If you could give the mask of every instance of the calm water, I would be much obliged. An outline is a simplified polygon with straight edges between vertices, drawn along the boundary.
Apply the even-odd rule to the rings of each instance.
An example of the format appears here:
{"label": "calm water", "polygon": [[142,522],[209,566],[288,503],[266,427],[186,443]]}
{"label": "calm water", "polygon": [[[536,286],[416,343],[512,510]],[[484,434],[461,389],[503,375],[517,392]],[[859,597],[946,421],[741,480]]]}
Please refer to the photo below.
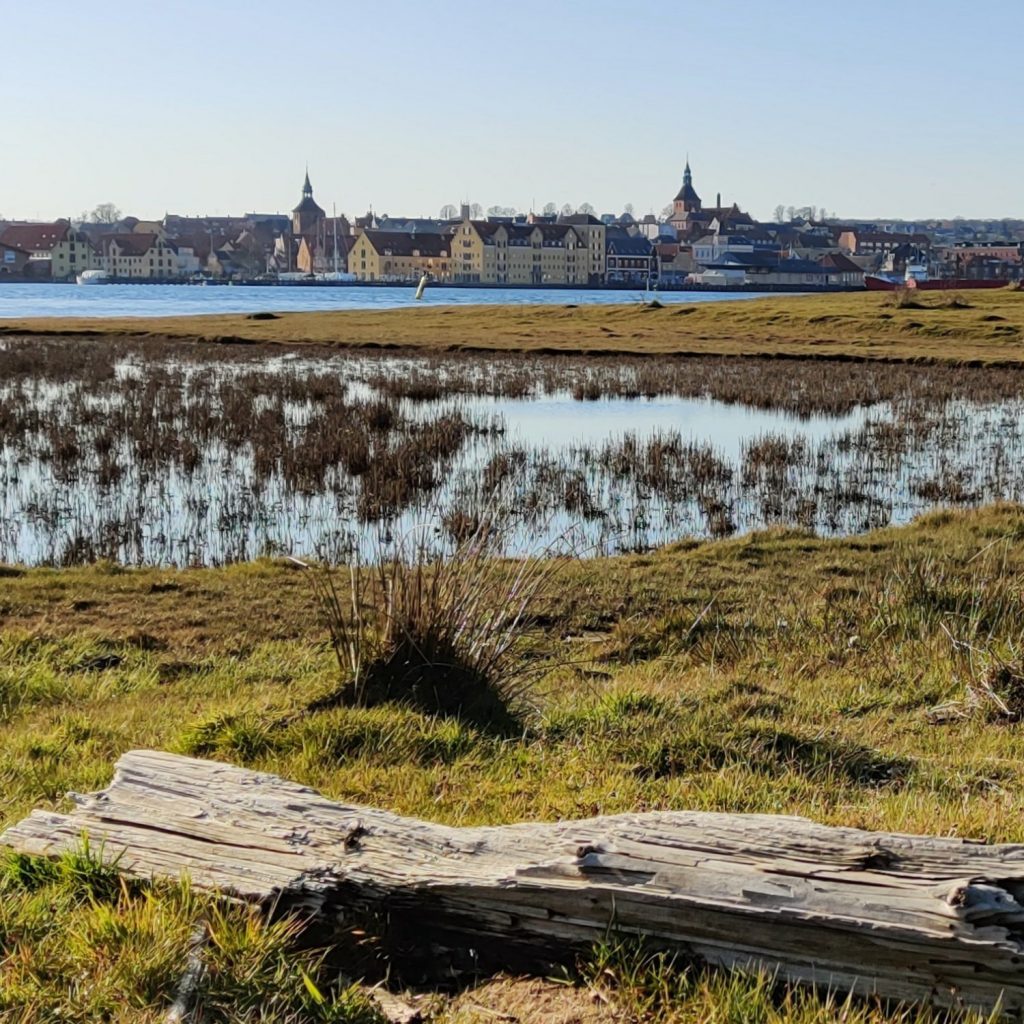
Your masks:
{"label": "calm water", "polygon": [[[415,305],[562,304],[599,304],[639,302],[644,293],[639,290],[537,290],[490,288],[468,289],[428,287],[420,304],[414,300],[415,287],[194,286],[186,285],[103,285],[82,287],[72,284],[4,284],[0,286],[0,318],[55,317],[153,317],[269,311],[308,311],[394,308]],[[753,293],[734,294],[666,292],[657,294],[661,303],[713,302],[762,297]]]}
{"label": "calm water", "polygon": [[[369,554],[413,529],[427,528],[445,545],[460,514],[498,520],[510,552],[536,551],[571,528],[586,553],[634,550],[688,536],[721,536],[785,523],[839,536],[904,521],[936,505],[969,505],[1024,497],[1024,396],[996,402],[953,400],[914,413],[885,400],[841,415],[805,417],[702,398],[576,400],[564,391],[514,398],[466,394],[425,401],[388,397],[385,381],[429,369],[428,361],[331,355],[315,360],[294,355],[234,364],[204,353],[194,364],[141,356],[118,363],[114,374],[59,381],[30,376],[0,384],[0,563],[59,564],[106,556],[128,564],[220,564],[277,552],[342,560],[356,547]],[[374,403],[391,409],[386,424],[366,418]],[[363,441],[367,457],[354,469],[349,456]]]}

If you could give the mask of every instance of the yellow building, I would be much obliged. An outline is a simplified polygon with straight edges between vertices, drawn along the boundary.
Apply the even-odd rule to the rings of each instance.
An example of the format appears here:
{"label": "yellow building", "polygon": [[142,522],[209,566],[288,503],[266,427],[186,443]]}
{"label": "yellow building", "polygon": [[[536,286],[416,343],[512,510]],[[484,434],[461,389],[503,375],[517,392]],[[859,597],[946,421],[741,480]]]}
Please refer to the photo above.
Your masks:
{"label": "yellow building", "polygon": [[606,225],[591,214],[573,214],[559,218],[559,223],[571,225],[576,232],[587,251],[589,264],[588,269],[589,285],[600,285],[605,282],[606,266]]}
{"label": "yellow building", "polygon": [[51,273],[54,280],[69,279],[86,270],[103,268],[102,254],[85,233],[69,229],[53,247],[51,251],[52,268]]}
{"label": "yellow building", "polygon": [[474,221],[466,218],[457,226],[452,241],[452,279],[457,282],[494,285],[559,286],[581,286],[589,283],[591,258],[587,247],[574,227],[568,224]]}
{"label": "yellow building", "polygon": [[451,237],[435,233],[419,233],[364,230],[352,241],[348,257],[348,271],[362,281],[384,281],[407,282],[417,281],[425,274],[435,281],[451,280]]}
{"label": "yellow building", "polygon": [[503,223],[465,219],[456,227],[451,244],[451,264],[452,280],[459,283],[484,284],[506,283],[501,275],[507,272],[506,262],[508,233]]}
{"label": "yellow building", "polygon": [[175,247],[157,234],[132,234],[107,235],[103,240],[103,267],[112,278],[168,279],[182,276]]}

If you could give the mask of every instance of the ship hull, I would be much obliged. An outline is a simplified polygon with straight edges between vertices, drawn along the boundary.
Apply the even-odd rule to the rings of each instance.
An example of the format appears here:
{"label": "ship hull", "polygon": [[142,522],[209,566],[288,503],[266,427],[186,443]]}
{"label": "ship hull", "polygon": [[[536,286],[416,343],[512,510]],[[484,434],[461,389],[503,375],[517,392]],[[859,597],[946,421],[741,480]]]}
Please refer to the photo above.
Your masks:
{"label": "ship hull", "polygon": [[944,279],[912,280],[907,281],[895,280],[867,275],[865,279],[865,285],[868,291],[894,291],[904,288],[924,291],[943,290],[988,289],[1005,287],[1010,283],[1003,280],[979,279]]}

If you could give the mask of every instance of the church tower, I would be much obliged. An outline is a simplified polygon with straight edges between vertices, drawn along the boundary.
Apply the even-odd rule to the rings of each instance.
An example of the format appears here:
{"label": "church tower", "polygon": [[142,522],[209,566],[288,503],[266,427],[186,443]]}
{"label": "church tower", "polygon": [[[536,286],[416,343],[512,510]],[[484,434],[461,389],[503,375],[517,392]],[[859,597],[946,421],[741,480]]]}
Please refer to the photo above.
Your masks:
{"label": "church tower", "polygon": [[678,217],[686,213],[699,212],[702,207],[702,201],[693,187],[691,169],[687,158],[683,176],[683,184],[673,201],[673,216]]}
{"label": "church tower", "polygon": [[299,204],[292,210],[292,233],[297,236],[313,234],[325,218],[325,213],[313,199],[313,191],[307,169],[302,190],[302,198]]}

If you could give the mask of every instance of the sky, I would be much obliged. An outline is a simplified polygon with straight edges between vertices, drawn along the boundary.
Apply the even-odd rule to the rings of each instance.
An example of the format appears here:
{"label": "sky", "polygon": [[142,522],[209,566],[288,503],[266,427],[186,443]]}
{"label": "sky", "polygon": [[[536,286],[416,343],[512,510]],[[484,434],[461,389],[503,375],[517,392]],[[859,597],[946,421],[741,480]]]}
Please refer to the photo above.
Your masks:
{"label": "sky", "polygon": [[777,205],[825,207],[842,218],[1023,217],[1024,3],[1020,0],[856,0],[704,0],[270,0],[0,0],[0,216],[41,219],[73,217],[106,201],[137,217],[289,211],[298,201],[306,162],[318,202],[328,211],[436,216],[443,205],[463,200],[522,209],[589,202],[600,212],[659,212],[677,192],[688,155],[698,191],[709,205],[717,194],[766,220]]}

